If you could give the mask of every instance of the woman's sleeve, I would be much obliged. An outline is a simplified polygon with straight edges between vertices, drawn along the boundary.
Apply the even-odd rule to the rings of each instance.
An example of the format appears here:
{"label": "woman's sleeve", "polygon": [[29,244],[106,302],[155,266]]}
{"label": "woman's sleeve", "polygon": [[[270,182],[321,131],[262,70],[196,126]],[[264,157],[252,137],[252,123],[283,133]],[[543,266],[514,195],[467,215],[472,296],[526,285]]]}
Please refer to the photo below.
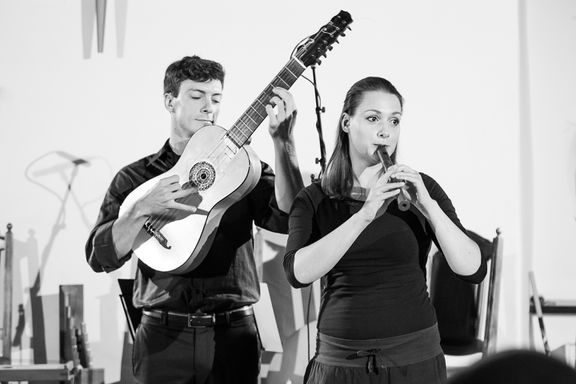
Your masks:
{"label": "woman's sleeve", "polygon": [[[437,182],[430,177],[424,174],[422,174],[426,186],[431,197],[436,200],[441,209],[449,218],[466,236],[470,237],[458,217],[455,209],[450,199]],[[487,270],[486,259],[481,256],[481,263],[477,271],[470,275],[462,275],[455,273],[459,278],[465,281],[476,284],[480,283],[484,279]],[[429,223],[427,223],[427,231],[431,236],[433,241],[440,251],[441,247]]]}
{"label": "woman's sleeve", "polygon": [[289,234],[283,262],[284,269],[288,280],[291,285],[296,288],[302,288],[311,284],[304,284],[297,280],[294,274],[294,258],[297,251],[301,248],[315,241],[318,237],[314,217],[315,213],[314,204],[308,188],[304,188],[296,197],[291,208],[289,219]]}

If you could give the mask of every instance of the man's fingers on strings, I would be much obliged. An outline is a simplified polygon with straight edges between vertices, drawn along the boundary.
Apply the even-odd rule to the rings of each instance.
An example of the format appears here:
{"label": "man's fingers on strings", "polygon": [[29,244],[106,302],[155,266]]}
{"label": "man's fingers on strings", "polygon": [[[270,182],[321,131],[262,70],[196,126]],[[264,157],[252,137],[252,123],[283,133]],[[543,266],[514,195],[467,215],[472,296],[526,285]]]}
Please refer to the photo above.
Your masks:
{"label": "man's fingers on strings", "polygon": [[187,196],[191,194],[193,194],[193,192],[190,192],[190,189],[182,189],[174,191],[171,197],[172,199],[176,199]]}
{"label": "man's fingers on strings", "polygon": [[173,175],[168,177],[160,179],[159,183],[157,184],[165,186],[167,185],[171,185],[179,182],[179,176],[177,175]]}
{"label": "man's fingers on strings", "polygon": [[270,120],[270,124],[273,125],[277,125],[278,123],[278,121],[273,109],[274,108],[270,105],[266,105],[265,108],[267,113]]}
{"label": "man's fingers on strings", "polygon": [[287,114],[286,109],[286,105],[283,99],[277,96],[273,96],[270,101],[272,105],[276,106],[277,118],[278,122],[284,120]]}
{"label": "man's fingers on strings", "polygon": [[185,204],[183,203],[179,203],[174,201],[169,204],[168,203],[168,208],[177,209],[194,213],[195,212],[197,211],[197,207],[190,205]]}
{"label": "man's fingers on strings", "polygon": [[199,192],[198,187],[194,186],[187,188],[184,190],[188,191],[189,194],[194,194]]}
{"label": "man's fingers on strings", "polygon": [[296,110],[295,103],[293,98],[291,94],[285,89],[278,87],[277,87],[273,89],[273,92],[280,96],[284,105],[286,114],[288,116],[293,114]]}

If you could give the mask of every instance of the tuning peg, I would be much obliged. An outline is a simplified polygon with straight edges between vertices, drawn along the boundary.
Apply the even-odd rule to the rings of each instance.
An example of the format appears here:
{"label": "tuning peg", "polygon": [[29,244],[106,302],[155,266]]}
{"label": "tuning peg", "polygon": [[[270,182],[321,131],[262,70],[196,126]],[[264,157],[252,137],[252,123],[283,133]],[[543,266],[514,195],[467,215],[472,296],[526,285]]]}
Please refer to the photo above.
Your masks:
{"label": "tuning peg", "polygon": [[316,63],[319,65],[321,65],[322,61],[321,63],[321,60],[317,60]]}
{"label": "tuning peg", "polygon": [[338,40],[336,39],[335,38],[335,43],[340,44]]}
{"label": "tuning peg", "polygon": [[326,48],[330,51],[333,50],[333,46],[329,46]]}
{"label": "tuning peg", "polygon": [[347,26],[346,29],[351,30],[352,30],[350,26]]}
{"label": "tuning peg", "polygon": [[340,35],[344,37],[347,35],[343,32],[341,32]]}
{"label": "tuning peg", "polygon": [[325,58],[328,56],[326,55],[328,54],[324,53],[321,55],[324,56]]}

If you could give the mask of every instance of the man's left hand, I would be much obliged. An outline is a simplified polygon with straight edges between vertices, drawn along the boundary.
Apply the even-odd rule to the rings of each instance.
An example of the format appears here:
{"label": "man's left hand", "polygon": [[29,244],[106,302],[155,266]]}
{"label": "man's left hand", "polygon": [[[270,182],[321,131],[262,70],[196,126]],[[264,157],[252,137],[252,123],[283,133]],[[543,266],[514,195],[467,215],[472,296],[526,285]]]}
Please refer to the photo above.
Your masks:
{"label": "man's left hand", "polygon": [[[271,91],[275,94],[271,99],[269,105],[266,105],[266,109],[269,119],[269,132],[273,140],[287,141],[292,139],[292,130],[295,123],[297,112],[293,98],[290,92],[284,88],[276,87]],[[274,111],[274,105],[276,108],[276,114]]]}

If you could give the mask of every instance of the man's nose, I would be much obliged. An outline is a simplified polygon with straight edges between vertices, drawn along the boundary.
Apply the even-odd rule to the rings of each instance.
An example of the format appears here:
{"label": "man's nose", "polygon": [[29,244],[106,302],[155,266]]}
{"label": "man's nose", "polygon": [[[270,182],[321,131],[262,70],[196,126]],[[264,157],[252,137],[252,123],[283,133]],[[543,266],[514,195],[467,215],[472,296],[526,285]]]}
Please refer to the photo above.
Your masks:
{"label": "man's nose", "polygon": [[213,113],[215,109],[214,103],[210,100],[208,98],[204,104],[203,109],[202,107],[202,112],[207,113]]}

